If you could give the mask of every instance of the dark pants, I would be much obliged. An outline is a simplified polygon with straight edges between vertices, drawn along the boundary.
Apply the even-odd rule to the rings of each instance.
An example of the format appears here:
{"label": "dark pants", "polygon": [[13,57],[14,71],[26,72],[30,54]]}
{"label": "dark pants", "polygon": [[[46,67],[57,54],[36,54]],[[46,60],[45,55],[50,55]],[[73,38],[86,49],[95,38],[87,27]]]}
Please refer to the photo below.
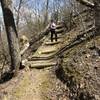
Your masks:
{"label": "dark pants", "polygon": [[[53,40],[54,38],[56,42],[57,40],[57,32],[56,34],[55,29],[51,29],[51,42],[53,42]],[[55,35],[55,39],[54,37],[53,39],[53,35]]]}

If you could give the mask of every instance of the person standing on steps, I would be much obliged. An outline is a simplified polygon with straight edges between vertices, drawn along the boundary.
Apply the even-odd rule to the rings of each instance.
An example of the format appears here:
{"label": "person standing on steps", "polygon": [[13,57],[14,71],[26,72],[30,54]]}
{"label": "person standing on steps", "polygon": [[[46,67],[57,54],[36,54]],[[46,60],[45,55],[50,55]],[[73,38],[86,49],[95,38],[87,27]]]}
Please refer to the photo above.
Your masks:
{"label": "person standing on steps", "polygon": [[51,20],[50,26],[51,38],[51,42],[53,42],[53,38],[54,40],[53,35],[55,35],[55,41],[57,41],[57,34],[55,30],[56,30],[56,22],[55,24],[54,20]]}

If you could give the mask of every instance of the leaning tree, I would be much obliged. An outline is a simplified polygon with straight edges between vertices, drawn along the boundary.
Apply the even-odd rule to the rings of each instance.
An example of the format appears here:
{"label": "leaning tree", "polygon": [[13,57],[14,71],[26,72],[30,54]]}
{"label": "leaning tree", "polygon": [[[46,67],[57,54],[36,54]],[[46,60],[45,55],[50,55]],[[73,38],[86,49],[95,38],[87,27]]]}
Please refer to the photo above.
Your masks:
{"label": "leaning tree", "polygon": [[82,4],[87,6],[88,7],[92,8],[94,10],[94,14],[95,26],[95,31],[98,36],[100,33],[100,0],[93,0],[93,2],[86,0],[76,0]]}
{"label": "leaning tree", "polygon": [[12,0],[0,0],[3,13],[3,16],[6,30],[8,42],[10,57],[11,55],[11,65],[10,69],[11,73],[13,70],[15,74],[16,74],[20,66],[21,61],[20,50],[19,49],[18,36],[14,20],[14,18],[13,14],[11,10],[11,5],[10,7],[8,2]]}

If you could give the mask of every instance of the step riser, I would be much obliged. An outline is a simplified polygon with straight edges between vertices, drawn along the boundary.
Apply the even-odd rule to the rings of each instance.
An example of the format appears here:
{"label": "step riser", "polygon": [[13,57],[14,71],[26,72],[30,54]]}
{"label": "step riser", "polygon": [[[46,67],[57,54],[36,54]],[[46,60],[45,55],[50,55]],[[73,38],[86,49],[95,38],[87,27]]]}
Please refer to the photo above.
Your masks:
{"label": "step riser", "polygon": [[[57,39],[60,39],[64,37],[60,36],[60,34],[57,34]],[[55,39],[55,35],[54,34],[53,39]],[[47,38],[50,40],[51,40],[51,37]]]}
{"label": "step riser", "polygon": [[58,42],[46,42],[45,45],[55,45],[59,43],[61,43],[61,41],[56,41]]}
{"label": "step riser", "polygon": [[41,52],[41,54],[46,54],[53,53],[57,50],[53,51],[51,51]]}
{"label": "step riser", "polygon": [[49,67],[56,66],[56,64],[52,64],[50,65],[38,65],[40,66],[36,65],[37,66],[33,65],[30,65],[30,68],[42,69],[43,68]]}
{"label": "step riser", "polygon": [[60,29],[64,27],[65,26],[57,26],[56,29]]}
{"label": "step riser", "polygon": [[56,30],[56,33],[59,34],[63,33],[65,31],[63,30],[58,30],[60,31]]}

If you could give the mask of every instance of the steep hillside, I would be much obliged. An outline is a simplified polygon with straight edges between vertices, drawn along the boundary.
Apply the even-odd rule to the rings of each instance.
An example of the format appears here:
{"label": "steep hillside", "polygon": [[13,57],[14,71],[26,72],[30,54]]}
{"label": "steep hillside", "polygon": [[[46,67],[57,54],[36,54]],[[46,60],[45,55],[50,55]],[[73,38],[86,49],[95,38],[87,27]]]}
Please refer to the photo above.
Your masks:
{"label": "steep hillside", "polygon": [[100,98],[100,67],[100,36],[99,36],[95,38],[95,40],[96,46],[93,46],[94,39],[85,42],[74,47],[69,50],[64,52],[63,57],[63,64],[62,62],[63,72],[59,74],[61,75],[62,74],[60,77],[58,73],[58,78],[64,82],[69,88],[70,92],[70,96],[71,100],[95,100],[93,99],[99,100]]}

